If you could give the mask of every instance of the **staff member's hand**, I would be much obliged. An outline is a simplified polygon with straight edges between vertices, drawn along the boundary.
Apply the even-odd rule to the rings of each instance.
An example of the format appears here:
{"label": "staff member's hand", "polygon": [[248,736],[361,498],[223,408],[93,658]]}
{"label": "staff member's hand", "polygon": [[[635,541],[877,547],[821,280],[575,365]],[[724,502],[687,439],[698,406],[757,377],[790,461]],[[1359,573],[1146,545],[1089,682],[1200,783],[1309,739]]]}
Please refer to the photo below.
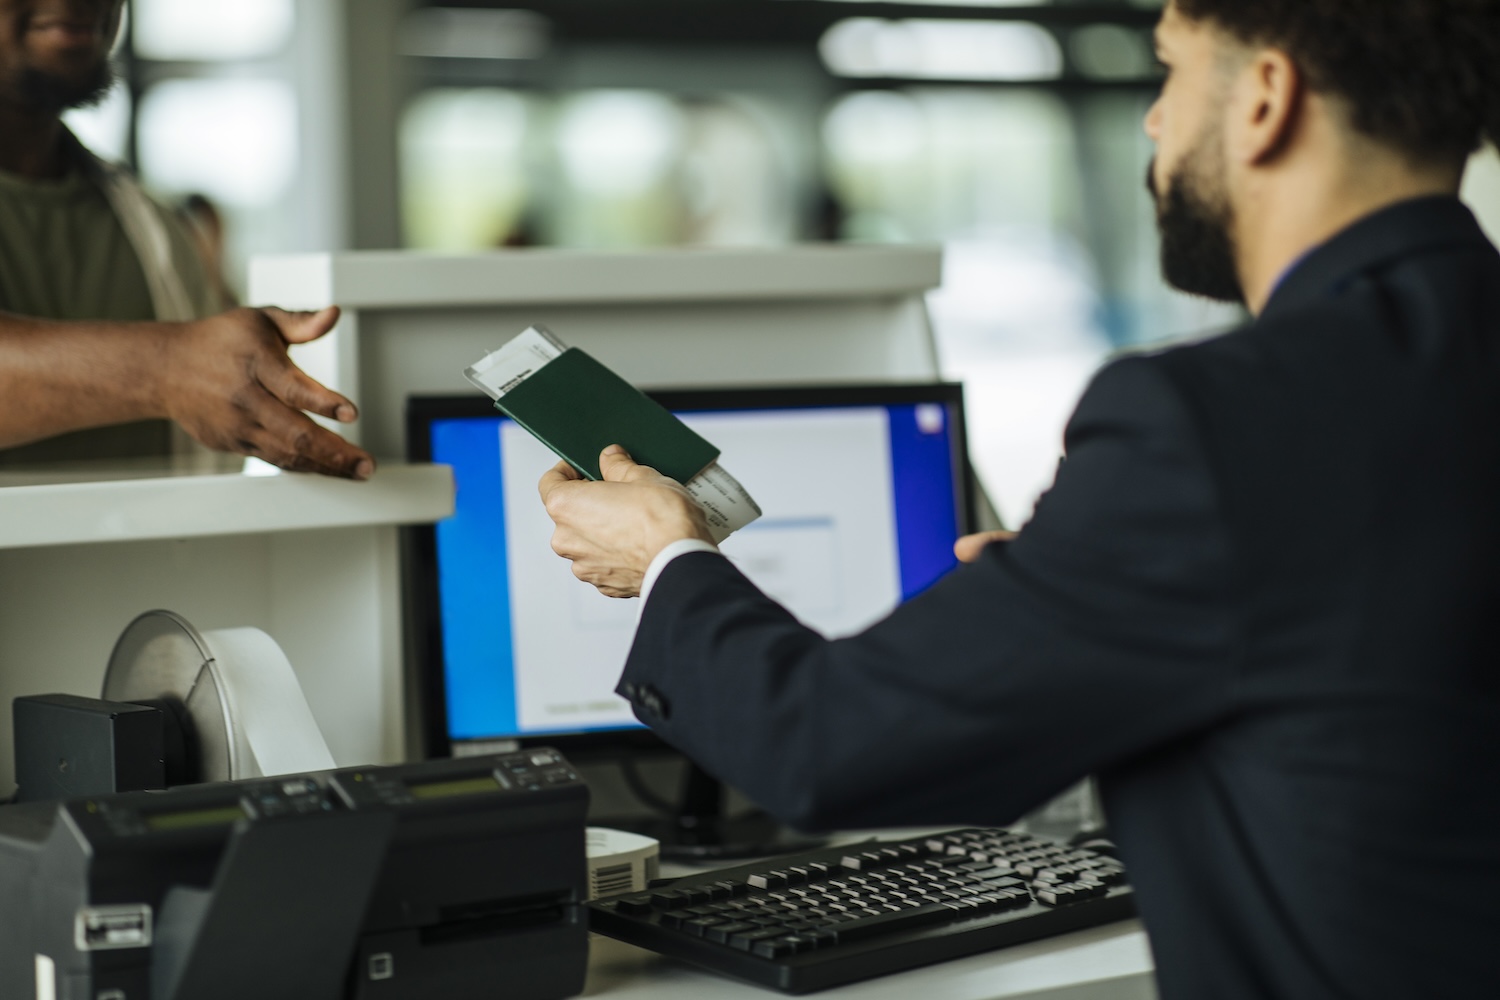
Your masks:
{"label": "staff member's hand", "polygon": [[611,597],[637,597],[645,573],[656,555],[673,542],[691,537],[713,542],[703,513],[682,485],[652,469],[635,463],[620,445],[611,445],[600,454],[601,482],[587,481],[566,462],[561,462],[543,476],[538,487],[547,512],[556,525],[551,546],[557,554],[572,561],[574,575]]}
{"label": "staff member's hand", "polygon": [[280,309],[238,309],[194,322],[171,325],[165,338],[157,392],[160,409],[201,442],[213,448],[255,456],[286,470],[314,472],[344,478],[367,479],[374,473],[375,461],[369,454],[308,418],[307,412],[348,423],[358,416],[354,404],[303,373],[288,357],[287,346],[316,340],[334,327],[340,313],[336,306],[316,312],[291,313]]}
{"label": "staff member's hand", "polygon": [[1016,537],[1016,533],[1011,531],[998,530],[967,535],[957,540],[954,545],[954,553],[959,560],[966,563],[971,563],[978,560],[985,547],[994,543],[1011,541]]}

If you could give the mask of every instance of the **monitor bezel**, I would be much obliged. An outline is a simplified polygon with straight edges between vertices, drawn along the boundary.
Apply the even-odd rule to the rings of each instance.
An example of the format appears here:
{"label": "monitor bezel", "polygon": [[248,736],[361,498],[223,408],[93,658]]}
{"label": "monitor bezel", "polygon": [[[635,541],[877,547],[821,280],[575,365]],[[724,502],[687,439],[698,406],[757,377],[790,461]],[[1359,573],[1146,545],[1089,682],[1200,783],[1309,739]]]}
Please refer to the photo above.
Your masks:
{"label": "monitor bezel", "polygon": [[[833,408],[845,406],[937,403],[945,406],[950,417],[950,441],[959,478],[957,522],[961,534],[975,530],[976,481],[969,457],[962,383],[953,382],[914,383],[818,383],[644,390],[650,397],[674,412],[785,408]],[[404,642],[408,719],[418,724],[414,746],[425,759],[453,757],[455,743],[448,735],[445,665],[442,648],[435,523],[402,528]],[[474,394],[454,395],[414,395],[407,399],[405,422],[408,461],[432,462],[429,427],[435,420],[502,417],[488,398]],[[477,746],[503,741],[523,746],[548,745],[580,759],[623,752],[670,751],[670,747],[648,729],[617,729],[601,731],[520,736],[499,736],[473,741]]]}

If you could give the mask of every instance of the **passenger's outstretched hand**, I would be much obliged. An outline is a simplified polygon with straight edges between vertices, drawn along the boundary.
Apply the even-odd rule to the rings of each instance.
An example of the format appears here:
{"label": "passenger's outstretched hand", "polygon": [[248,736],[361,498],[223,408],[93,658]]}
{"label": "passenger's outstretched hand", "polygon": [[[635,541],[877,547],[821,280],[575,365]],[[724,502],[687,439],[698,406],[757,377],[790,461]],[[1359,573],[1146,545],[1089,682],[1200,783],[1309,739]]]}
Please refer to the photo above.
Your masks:
{"label": "passenger's outstretched hand", "polygon": [[314,422],[308,412],[347,423],[358,416],[354,404],[306,375],[288,358],[287,345],[311,342],[331,330],[339,317],[337,306],[314,312],[289,312],[274,308],[242,308],[197,321],[174,326],[166,336],[159,393],[161,410],[209,447],[254,456],[282,468],[364,480],[374,473],[374,460],[368,453]]}

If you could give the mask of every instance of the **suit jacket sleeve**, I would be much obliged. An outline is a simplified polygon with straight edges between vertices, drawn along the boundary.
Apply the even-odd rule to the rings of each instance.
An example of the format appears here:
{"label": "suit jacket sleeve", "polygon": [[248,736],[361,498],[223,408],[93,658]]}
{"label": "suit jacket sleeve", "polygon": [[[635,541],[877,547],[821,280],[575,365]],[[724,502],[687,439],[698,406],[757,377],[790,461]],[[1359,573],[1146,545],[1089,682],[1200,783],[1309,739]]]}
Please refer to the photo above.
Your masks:
{"label": "suit jacket sleeve", "polygon": [[1191,737],[1230,712],[1238,628],[1230,609],[1231,553],[1214,486],[1190,413],[1158,361],[1135,357],[1111,365],[1094,380],[1068,427],[1066,462],[1016,541],[990,546],[978,563],[960,568],[859,636],[827,641],[761,593],[723,556],[703,552],[679,557],[666,567],[646,604],[619,691],[663,738],[784,820],[807,829],[925,823],[1006,823],[1085,776],[1162,745]]}

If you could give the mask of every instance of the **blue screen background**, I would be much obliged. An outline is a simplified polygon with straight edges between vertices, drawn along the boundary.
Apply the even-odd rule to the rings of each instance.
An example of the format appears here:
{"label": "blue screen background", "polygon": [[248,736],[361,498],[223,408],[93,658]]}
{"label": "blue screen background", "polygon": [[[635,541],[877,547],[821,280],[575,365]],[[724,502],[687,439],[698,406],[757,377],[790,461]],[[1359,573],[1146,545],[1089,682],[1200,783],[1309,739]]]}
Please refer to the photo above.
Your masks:
{"label": "blue screen background", "polygon": [[[518,729],[506,540],[500,428],[505,419],[499,416],[434,420],[430,432],[432,461],[453,466],[456,485],[455,513],[436,526],[439,601],[449,737],[455,741],[528,735]],[[887,405],[901,591],[903,601],[923,591],[957,565],[951,546],[959,531],[959,508],[951,420],[945,418],[938,433],[922,429],[918,407],[931,404]]]}

